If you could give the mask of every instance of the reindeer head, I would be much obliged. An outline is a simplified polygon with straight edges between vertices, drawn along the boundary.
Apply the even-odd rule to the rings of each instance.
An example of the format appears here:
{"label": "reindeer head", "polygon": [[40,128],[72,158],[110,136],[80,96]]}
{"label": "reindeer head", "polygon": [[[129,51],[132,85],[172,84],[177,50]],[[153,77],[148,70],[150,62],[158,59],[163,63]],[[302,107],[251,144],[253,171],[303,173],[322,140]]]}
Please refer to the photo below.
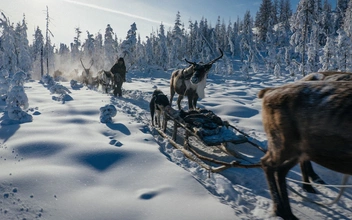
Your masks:
{"label": "reindeer head", "polygon": [[191,62],[186,59],[185,60],[185,61],[193,66],[193,69],[194,73],[190,79],[191,83],[196,84],[197,84],[203,80],[204,79],[214,63],[221,58],[222,58],[223,54],[223,52],[220,48],[219,50],[221,54],[220,56],[209,62],[204,64],[203,62],[198,63],[194,62]]}
{"label": "reindeer head", "polygon": [[94,63],[94,62],[93,58],[90,63],[91,63],[90,67],[89,68],[85,68],[84,64],[83,63],[82,59],[80,59],[82,67],[84,68],[84,71],[81,73],[85,73],[87,77],[88,76],[90,75],[90,69]]}

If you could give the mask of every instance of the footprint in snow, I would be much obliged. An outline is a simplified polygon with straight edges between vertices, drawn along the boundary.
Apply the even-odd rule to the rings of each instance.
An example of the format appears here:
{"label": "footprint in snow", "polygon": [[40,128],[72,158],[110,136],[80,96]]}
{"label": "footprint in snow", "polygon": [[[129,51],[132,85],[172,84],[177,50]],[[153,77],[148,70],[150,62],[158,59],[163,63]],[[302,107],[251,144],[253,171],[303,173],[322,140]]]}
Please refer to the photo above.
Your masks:
{"label": "footprint in snow", "polygon": [[121,147],[123,144],[117,140],[113,139],[111,139],[111,142],[110,140],[109,144],[117,147]]}

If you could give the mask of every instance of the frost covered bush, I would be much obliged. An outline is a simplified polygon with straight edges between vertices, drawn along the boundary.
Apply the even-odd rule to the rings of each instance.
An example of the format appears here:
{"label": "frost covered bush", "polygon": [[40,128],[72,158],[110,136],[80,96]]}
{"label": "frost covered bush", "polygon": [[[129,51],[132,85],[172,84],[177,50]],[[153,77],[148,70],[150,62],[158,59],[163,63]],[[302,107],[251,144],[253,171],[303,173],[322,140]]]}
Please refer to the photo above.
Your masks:
{"label": "frost covered bush", "polygon": [[53,96],[53,100],[58,101],[63,101],[61,102],[65,103],[65,101],[70,101],[74,99],[67,93],[72,93],[66,87],[60,84],[56,84],[52,86],[49,89],[52,94],[58,94],[59,96],[57,97]]}
{"label": "frost covered bush", "polygon": [[52,76],[51,76],[47,74],[48,75],[44,75],[41,79],[41,81],[44,85],[48,85],[46,86],[50,87],[56,84]]}
{"label": "frost covered bush", "polygon": [[29,105],[28,100],[28,98],[25,92],[23,87],[16,85],[18,86],[14,86],[8,93],[8,96],[6,100],[6,103],[8,108],[15,107],[19,107],[23,109],[27,109]]}
{"label": "frost covered bush", "polygon": [[8,117],[12,120],[14,120],[18,121],[22,123],[27,122],[32,122],[33,118],[32,115],[30,115],[24,111],[19,107],[18,106],[14,106],[12,107],[8,107]]}
{"label": "frost covered bush", "polygon": [[71,93],[66,87],[60,84],[56,84],[50,87],[50,92],[53,94],[65,95],[66,94]]}
{"label": "frost covered bush", "polygon": [[105,105],[105,106],[100,108],[100,121],[103,123],[107,123],[112,122],[112,117],[116,116],[117,112],[117,111],[114,105]]}
{"label": "frost covered bush", "polygon": [[15,73],[11,80],[10,85],[10,87],[21,86],[23,86],[27,77],[27,74],[25,72],[21,71],[20,71],[16,73]]}
{"label": "frost covered bush", "polygon": [[0,73],[0,99],[5,100],[6,100],[8,91],[9,89],[9,74],[7,70],[1,70]]}
{"label": "frost covered bush", "polygon": [[83,85],[77,81],[75,80],[71,80],[70,83],[72,89],[78,89],[83,87]]}
{"label": "frost covered bush", "polygon": [[29,104],[28,102],[28,98],[24,90],[23,86],[16,85],[8,92],[8,96],[6,100],[7,106],[7,110],[9,119],[18,121],[22,123],[25,122],[31,122],[32,120],[32,116],[27,113],[23,110],[28,108]]}

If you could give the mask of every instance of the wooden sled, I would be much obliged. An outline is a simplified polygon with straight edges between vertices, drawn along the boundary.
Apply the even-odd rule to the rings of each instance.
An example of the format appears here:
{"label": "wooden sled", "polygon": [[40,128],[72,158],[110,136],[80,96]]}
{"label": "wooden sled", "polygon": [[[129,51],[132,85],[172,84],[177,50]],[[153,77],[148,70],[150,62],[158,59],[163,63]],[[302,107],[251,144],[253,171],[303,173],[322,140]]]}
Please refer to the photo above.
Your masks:
{"label": "wooden sled", "polygon": [[162,127],[154,127],[161,136],[165,138],[176,148],[183,152],[185,156],[196,162],[202,167],[212,172],[219,172],[232,167],[251,168],[262,167],[258,161],[266,150],[261,147],[246,134],[242,132],[210,111],[205,109],[192,110],[187,112],[175,110],[168,105],[164,111]]}

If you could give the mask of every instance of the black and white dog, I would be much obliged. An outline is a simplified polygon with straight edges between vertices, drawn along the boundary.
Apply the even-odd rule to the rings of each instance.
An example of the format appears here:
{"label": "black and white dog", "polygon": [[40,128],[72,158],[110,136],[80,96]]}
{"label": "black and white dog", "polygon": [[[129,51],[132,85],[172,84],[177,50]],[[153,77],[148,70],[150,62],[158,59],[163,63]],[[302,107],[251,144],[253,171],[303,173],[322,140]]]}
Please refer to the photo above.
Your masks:
{"label": "black and white dog", "polygon": [[[152,126],[154,126],[154,121],[155,119],[156,124],[160,126],[161,124],[160,120],[161,116],[161,114],[163,114],[166,107],[171,105],[167,97],[161,90],[157,89],[153,92],[152,98],[150,102],[150,110],[152,121]],[[163,115],[164,119],[165,122],[165,115]],[[156,115],[156,119],[155,117]]]}

